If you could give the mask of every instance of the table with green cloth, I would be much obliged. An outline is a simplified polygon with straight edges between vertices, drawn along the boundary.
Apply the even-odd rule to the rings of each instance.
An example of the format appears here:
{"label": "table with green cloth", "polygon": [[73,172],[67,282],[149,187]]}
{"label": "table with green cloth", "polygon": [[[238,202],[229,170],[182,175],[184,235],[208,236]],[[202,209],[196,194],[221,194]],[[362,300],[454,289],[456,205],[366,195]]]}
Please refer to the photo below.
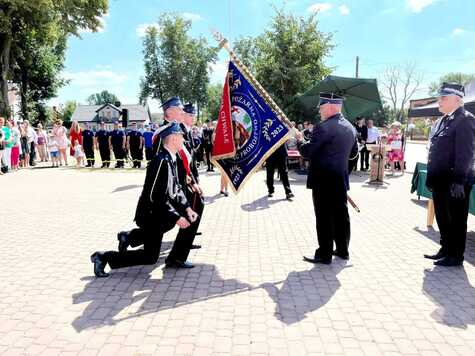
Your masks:
{"label": "table with green cloth", "polygon": [[[417,162],[413,175],[412,180],[411,193],[417,192],[419,199],[421,196],[432,200],[432,194],[426,186],[427,172],[427,163]],[[469,212],[473,215],[475,215],[475,189],[473,187],[470,195],[470,199]]]}

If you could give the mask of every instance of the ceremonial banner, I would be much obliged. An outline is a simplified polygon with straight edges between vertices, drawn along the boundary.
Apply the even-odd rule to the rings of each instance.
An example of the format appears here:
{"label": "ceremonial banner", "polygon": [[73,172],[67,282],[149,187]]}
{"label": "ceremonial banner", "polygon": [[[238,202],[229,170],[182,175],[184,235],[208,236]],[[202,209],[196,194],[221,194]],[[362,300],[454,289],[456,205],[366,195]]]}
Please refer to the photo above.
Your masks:
{"label": "ceremonial banner", "polygon": [[212,156],[213,160],[234,157],[236,149],[233,137],[233,132],[231,112],[231,108],[228,73],[227,72],[224,84],[220,110],[215,131],[215,140],[213,144]]}
{"label": "ceremonial banner", "polygon": [[[230,60],[228,70],[228,82],[224,84],[229,86],[229,93],[231,117],[232,135],[236,152],[232,158],[222,159],[213,159],[213,163],[220,169],[221,173],[227,176],[235,193],[239,192],[249,178],[280,145],[285,143],[288,138],[289,129],[284,122],[270,107],[259,92],[250,82],[234,63]],[[221,142],[225,138],[217,136],[222,134],[223,130],[216,132],[215,142]],[[227,103],[223,103],[221,108],[226,107]]]}

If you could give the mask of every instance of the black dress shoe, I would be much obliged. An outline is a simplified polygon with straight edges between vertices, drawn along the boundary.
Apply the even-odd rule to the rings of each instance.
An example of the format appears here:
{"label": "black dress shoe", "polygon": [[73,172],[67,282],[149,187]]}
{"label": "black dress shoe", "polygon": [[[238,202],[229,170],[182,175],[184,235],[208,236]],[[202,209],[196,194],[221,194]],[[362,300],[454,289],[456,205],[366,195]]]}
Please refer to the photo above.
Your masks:
{"label": "black dress shoe", "polygon": [[434,265],[443,266],[461,266],[463,263],[463,259],[447,256],[439,260],[434,262]]}
{"label": "black dress shoe", "polygon": [[192,244],[190,248],[191,249],[201,249],[202,246],[198,244]]}
{"label": "black dress shoe", "polygon": [[121,253],[125,252],[129,246],[130,245],[129,240],[129,233],[125,231],[122,231],[118,233],[117,236],[119,242],[118,247],[118,251]]}
{"label": "black dress shoe", "polygon": [[198,236],[202,235],[202,232],[196,232],[195,236]]}
{"label": "black dress shoe", "polygon": [[268,193],[268,197],[271,198],[273,197],[273,193]]}
{"label": "black dress shoe", "polygon": [[172,260],[174,261],[167,261],[166,263],[166,267],[169,268],[185,268],[189,269],[190,268],[194,268],[194,266],[192,263],[185,261],[184,262],[176,260]]}
{"label": "black dress shoe", "polygon": [[110,275],[104,271],[104,269],[106,265],[106,263],[103,258],[103,253],[99,252],[94,252],[96,253],[92,254],[90,258],[92,263],[94,264],[94,272],[95,276],[99,278],[107,277]]}
{"label": "black dress shoe", "polygon": [[287,193],[286,195],[286,199],[289,200],[291,200],[294,196],[294,194],[292,193]]}
{"label": "black dress shoe", "polygon": [[424,258],[435,260],[438,260],[443,258],[447,256],[445,252],[441,249],[434,255],[430,255],[424,254]]}
{"label": "black dress shoe", "polygon": [[331,253],[334,255],[340,258],[345,260],[349,260],[349,254],[347,253],[343,253],[337,250],[335,250]]}
{"label": "black dress shoe", "polygon": [[315,258],[310,258],[305,256],[303,258],[304,261],[317,264],[317,263],[326,264],[331,264],[332,261],[331,258],[322,258],[318,256],[313,257]]}

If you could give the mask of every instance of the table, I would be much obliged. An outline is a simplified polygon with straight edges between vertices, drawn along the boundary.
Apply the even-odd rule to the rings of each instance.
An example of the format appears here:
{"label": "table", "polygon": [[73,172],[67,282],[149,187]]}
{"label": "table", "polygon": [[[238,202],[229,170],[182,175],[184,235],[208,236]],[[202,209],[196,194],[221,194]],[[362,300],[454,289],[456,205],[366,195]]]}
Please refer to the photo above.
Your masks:
{"label": "table", "polygon": [[[432,193],[428,189],[426,186],[427,174],[427,163],[417,162],[412,178],[411,193],[417,192],[419,200],[421,196],[429,199],[428,207],[427,222],[427,226],[432,226],[434,218],[434,209],[432,197]],[[475,188],[472,188],[470,198],[469,213],[475,216]]]}

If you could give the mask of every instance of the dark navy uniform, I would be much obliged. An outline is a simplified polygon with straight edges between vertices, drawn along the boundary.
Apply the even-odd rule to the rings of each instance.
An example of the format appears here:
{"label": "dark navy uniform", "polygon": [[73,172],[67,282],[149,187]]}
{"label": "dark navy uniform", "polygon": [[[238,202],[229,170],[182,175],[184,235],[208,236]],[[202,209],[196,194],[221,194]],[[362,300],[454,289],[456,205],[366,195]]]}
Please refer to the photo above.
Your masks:
{"label": "dark navy uniform", "polygon": [[110,132],[104,129],[101,129],[97,131],[95,135],[100,153],[102,164],[101,168],[109,167],[110,165],[110,147],[109,140]]}
{"label": "dark navy uniform", "polygon": [[[446,115],[438,121],[435,132],[431,139],[428,162],[426,185],[432,192],[437,223],[439,227],[441,248],[439,252],[440,257],[451,257],[456,264],[462,263],[465,249],[470,194],[474,178],[475,132],[475,117],[461,106],[450,115]],[[458,188],[463,197],[457,197],[457,193],[454,194],[453,190]]]}
{"label": "dark navy uniform", "polygon": [[141,162],[143,158],[142,135],[143,134],[139,131],[135,129],[134,129],[128,132],[128,133],[130,153],[133,163],[133,167],[136,168],[140,168],[141,166]]}
{"label": "dark navy uniform", "polygon": [[211,128],[207,127],[203,128],[203,146],[205,153],[208,167],[207,171],[212,171],[214,170],[213,166],[211,162],[211,156],[213,147],[213,143],[212,138],[214,130]]}
{"label": "dark navy uniform", "polygon": [[95,162],[94,153],[94,135],[93,131],[89,129],[84,129],[81,134],[83,139],[83,146],[86,157],[87,162],[86,167],[93,167]]}
{"label": "dark navy uniform", "polygon": [[116,160],[116,164],[115,168],[122,168],[124,167],[125,159],[126,151],[125,153],[124,143],[125,133],[123,130],[119,129],[115,129],[110,132],[111,143],[114,154]]}
{"label": "dark navy uniform", "polygon": [[285,193],[288,199],[292,198],[292,193],[288,176],[287,160],[288,154],[287,149],[285,144],[282,144],[276,151],[272,153],[266,161],[266,182],[268,190],[269,195],[272,195],[274,192],[274,173],[277,168],[279,176],[284,187]]}
{"label": "dark navy uniform", "polygon": [[166,260],[167,264],[178,262],[179,263],[185,262],[187,259],[196,236],[204,209],[204,202],[202,196],[197,192],[193,191],[192,186],[199,183],[198,170],[196,166],[196,161],[194,147],[194,143],[191,136],[191,132],[182,123],[180,126],[184,133],[184,148],[178,154],[177,164],[179,181],[184,190],[186,197],[191,207],[198,215],[198,219],[185,229],[180,229],[172,248]]}
{"label": "dark navy uniform", "polygon": [[349,190],[348,163],[351,154],[353,156],[357,150],[356,131],[352,124],[345,119],[342,114],[337,114],[321,122],[314,127],[311,141],[300,146],[299,150],[303,157],[310,160],[310,164],[307,182],[307,188],[312,189],[313,201],[316,218],[316,227],[319,246],[315,253],[315,257],[327,263],[331,261],[334,240],[339,255],[348,256],[348,249],[350,237],[350,221],[347,206],[347,190]]}

